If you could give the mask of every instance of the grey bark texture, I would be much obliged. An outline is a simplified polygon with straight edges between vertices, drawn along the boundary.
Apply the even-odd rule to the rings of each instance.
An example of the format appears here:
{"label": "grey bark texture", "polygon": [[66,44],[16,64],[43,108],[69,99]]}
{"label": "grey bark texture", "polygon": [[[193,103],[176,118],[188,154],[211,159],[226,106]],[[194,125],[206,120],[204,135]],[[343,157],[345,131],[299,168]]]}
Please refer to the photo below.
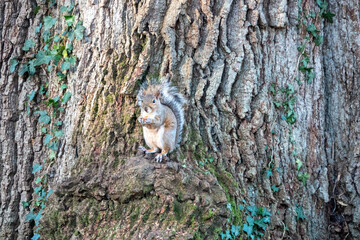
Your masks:
{"label": "grey bark texture", "polygon": [[[305,35],[296,27],[299,7],[297,1],[227,0],[214,1],[164,0],[78,0],[76,6],[76,19],[82,19],[86,28],[84,40],[73,47],[79,61],[76,69],[72,70],[67,83],[72,94],[64,114],[64,137],[55,163],[51,169],[51,186],[56,192],[46,210],[41,234],[43,239],[190,239],[210,239],[231,226],[226,220],[230,214],[225,205],[231,200],[238,204],[244,199],[248,204],[269,208],[272,214],[270,227],[265,234],[264,239],[360,239],[360,6],[357,0],[329,1],[329,8],[335,15],[333,24],[320,19],[316,22],[325,41],[318,47],[311,43],[306,47],[316,77],[308,84],[298,70],[299,48]],[[27,58],[21,49],[26,39],[35,39],[39,48],[40,38],[33,31],[45,15],[59,16],[60,6],[70,1],[61,1],[49,10],[41,0],[1,0],[0,5],[0,69],[0,239],[31,239],[33,231],[33,223],[24,222],[27,211],[20,202],[34,199],[32,165],[41,162],[46,152],[40,127],[35,116],[26,114],[24,103],[30,90],[39,88],[38,81],[47,77],[41,73],[31,80],[20,77],[17,72],[10,73],[10,59]],[[141,155],[135,156],[137,147],[143,144],[142,130],[136,119],[139,113],[135,98],[140,82],[152,78],[170,79],[187,98],[186,121],[181,149],[171,156],[172,162],[159,164]],[[275,107],[272,101],[281,101],[281,94],[274,96],[269,89],[274,84],[278,89],[293,85],[296,94],[295,109],[297,120],[292,126],[282,119],[283,111]],[[298,179],[296,159],[303,161],[302,172],[307,172],[310,176],[305,187]],[[318,11],[317,1],[305,1],[300,4],[304,9]],[[198,162],[213,156],[212,170],[207,166],[203,170]],[[302,206],[307,220],[297,220],[297,207]],[[273,176],[268,177],[265,171],[271,163]],[[33,10],[37,5],[42,6],[36,16]],[[271,190],[272,185],[280,187],[278,193]],[[41,105],[41,96],[36,96],[36,103]],[[295,76],[299,76],[303,84],[299,85]],[[60,21],[55,27],[61,28],[64,22]],[[49,82],[56,81],[52,72]]]}

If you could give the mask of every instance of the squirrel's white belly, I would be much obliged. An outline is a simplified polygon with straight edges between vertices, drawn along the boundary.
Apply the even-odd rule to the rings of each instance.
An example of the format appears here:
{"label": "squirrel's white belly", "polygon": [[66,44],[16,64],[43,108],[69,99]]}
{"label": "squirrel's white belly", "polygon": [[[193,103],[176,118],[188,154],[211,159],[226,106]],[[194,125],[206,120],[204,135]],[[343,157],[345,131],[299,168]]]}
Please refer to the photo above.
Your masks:
{"label": "squirrel's white belly", "polygon": [[156,148],[163,149],[164,145],[164,137],[165,128],[163,124],[160,128],[158,128],[150,129],[144,126],[143,130],[144,134],[144,138],[147,145],[152,148]]}

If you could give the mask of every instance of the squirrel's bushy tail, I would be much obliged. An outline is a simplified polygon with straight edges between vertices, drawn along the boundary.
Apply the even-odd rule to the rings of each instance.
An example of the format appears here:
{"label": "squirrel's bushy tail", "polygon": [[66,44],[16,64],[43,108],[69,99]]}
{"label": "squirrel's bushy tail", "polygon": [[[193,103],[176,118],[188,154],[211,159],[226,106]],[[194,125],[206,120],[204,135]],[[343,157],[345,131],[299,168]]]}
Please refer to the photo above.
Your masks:
{"label": "squirrel's bushy tail", "polygon": [[175,149],[176,148],[177,148],[181,142],[182,136],[182,132],[185,120],[183,106],[186,102],[186,100],[182,94],[178,92],[177,88],[173,86],[170,85],[170,83],[164,83],[161,85],[160,94],[160,99],[161,103],[169,107],[173,112],[176,118],[177,122],[176,143]]}

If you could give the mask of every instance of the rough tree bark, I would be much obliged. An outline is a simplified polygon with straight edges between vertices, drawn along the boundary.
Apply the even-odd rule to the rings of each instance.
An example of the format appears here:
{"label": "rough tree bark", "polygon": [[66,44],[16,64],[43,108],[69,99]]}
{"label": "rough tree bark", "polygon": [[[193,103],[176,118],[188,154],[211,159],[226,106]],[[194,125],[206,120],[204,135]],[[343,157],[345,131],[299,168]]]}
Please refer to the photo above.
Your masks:
{"label": "rough tree bark", "polygon": [[[335,15],[333,24],[317,19],[317,26],[325,39],[319,48],[310,43],[307,48],[315,76],[311,83],[306,83],[298,72],[299,47],[305,35],[296,27],[299,7],[298,1],[212,0],[195,1],[183,0],[78,0],[75,11],[86,28],[84,41],[75,45],[75,52],[79,60],[77,67],[70,75],[68,84],[73,94],[65,113],[62,146],[52,170],[51,185],[56,192],[46,210],[41,234],[43,239],[204,239],[214,237],[231,226],[226,220],[230,213],[226,206],[227,202],[254,204],[271,209],[271,225],[264,238],[271,239],[360,239],[360,108],[360,28],[360,6],[357,0],[329,1],[329,8]],[[1,0],[0,5],[1,67],[0,84],[0,239],[31,239],[34,224],[23,221],[29,209],[24,209],[20,202],[34,198],[31,168],[34,163],[40,162],[46,151],[40,129],[35,116],[26,114],[24,102],[30,89],[37,88],[36,80],[46,76],[39,75],[32,81],[27,81],[15,72],[10,74],[10,59],[24,57],[22,46],[27,38],[37,39],[34,30],[44,15],[58,16],[62,0],[53,9],[46,9],[42,0]],[[172,156],[173,162],[158,164],[141,156],[134,157],[138,145],[142,143],[141,127],[136,121],[139,111],[135,99],[138,83],[150,78],[170,79],[188,99],[185,128],[182,147]],[[290,125],[280,117],[285,114],[272,103],[286,96],[279,93],[275,97],[269,89],[273,84],[278,89],[294,86],[296,95],[295,108],[297,119],[296,124]],[[297,178],[297,158],[303,162],[302,172],[307,172],[310,176],[305,187]],[[301,2],[303,9],[319,11],[315,0]],[[203,169],[198,163],[212,155],[215,160]],[[297,220],[297,207],[302,206],[307,220]],[[35,16],[33,9],[38,5],[43,6]],[[269,177],[265,170],[272,168],[273,176]],[[271,190],[272,185],[279,187],[278,193]],[[294,76],[299,76],[303,84],[299,85]],[[41,105],[41,96],[36,96],[36,101]]]}

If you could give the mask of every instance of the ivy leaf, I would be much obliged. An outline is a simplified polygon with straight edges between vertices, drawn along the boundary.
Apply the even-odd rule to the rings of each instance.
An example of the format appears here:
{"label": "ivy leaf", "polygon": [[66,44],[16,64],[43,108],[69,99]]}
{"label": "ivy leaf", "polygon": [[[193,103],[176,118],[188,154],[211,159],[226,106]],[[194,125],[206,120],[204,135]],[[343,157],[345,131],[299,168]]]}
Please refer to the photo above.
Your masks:
{"label": "ivy leaf", "polygon": [[36,73],[35,64],[34,65],[35,61],[34,58],[32,61],[31,59],[28,63],[29,74],[32,75],[34,75]]}
{"label": "ivy leaf", "polygon": [[33,237],[32,236],[31,240],[38,240],[40,238],[40,234],[36,233],[35,233]]}
{"label": "ivy leaf", "polygon": [[62,125],[62,121],[58,121],[54,124],[57,126],[61,126]]}
{"label": "ivy leaf", "polygon": [[64,62],[63,63],[61,67],[62,70],[64,71],[70,69],[70,63],[66,61]]}
{"label": "ivy leaf", "polygon": [[306,216],[304,214],[302,206],[301,206],[297,204],[295,204],[297,217],[296,216],[297,220],[301,219],[302,220],[306,220]]}
{"label": "ivy leaf", "polygon": [[10,73],[13,73],[15,71],[15,67],[18,65],[18,61],[15,59],[11,59],[10,62]]}
{"label": "ivy leaf", "polygon": [[264,223],[264,219],[263,218],[261,219],[256,219],[254,222],[256,225],[264,230],[266,230],[267,224]]}
{"label": "ivy leaf", "polygon": [[50,134],[46,134],[46,136],[44,140],[44,145],[47,145],[50,141],[52,137],[52,135]]}
{"label": "ivy leaf", "polygon": [[320,46],[323,41],[323,36],[318,35],[314,40],[314,42],[316,46]]}
{"label": "ivy leaf", "polygon": [[72,94],[70,92],[66,92],[64,95],[63,99],[62,100],[63,105],[64,104],[68,101]]}
{"label": "ivy leaf", "polygon": [[61,39],[57,34],[54,38],[54,42],[59,42]]}
{"label": "ivy leaf", "polygon": [[271,214],[267,209],[265,206],[262,210],[262,216],[265,216],[263,217],[267,216],[271,216]]}
{"label": "ivy leaf", "polygon": [[307,82],[310,83],[312,82],[315,76],[315,73],[314,72],[310,72],[307,76]]}
{"label": "ivy leaf", "polygon": [[322,17],[328,21],[328,22],[333,23],[333,17],[336,15],[334,14],[329,11],[327,11],[327,12],[322,14]]}
{"label": "ivy leaf", "polygon": [[31,205],[29,204],[31,203],[24,201],[22,201],[22,205],[24,209],[25,208]]}
{"label": "ivy leaf", "polygon": [[65,12],[65,10],[66,12],[68,8],[65,6],[61,6],[60,10],[61,12],[61,14]]}
{"label": "ivy leaf", "polygon": [[33,174],[41,170],[42,169],[42,165],[41,165],[37,163],[35,164],[34,165],[32,169],[32,174]]}
{"label": "ivy leaf", "polygon": [[59,138],[60,137],[63,135],[63,131],[61,130],[57,131],[55,131],[54,135],[55,133],[55,137]]}
{"label": "ivy leaf", "polygon": [[73,15],[69,15],[71,16],[64,16],[65,20],[67,24],[67,26],[71,26],[75,20],[75,16]]}
{"label": "ivy leaf", "polygon": [[68,54],[66,49],[64,49],[62,53],[63,57],[66,58],[67,58]]}
{"label": "ivy leaf", "polygon": [[303,162],[299,159],[297,157],[296,161],[297,167],[297,171],[299,171],[303,164]]}
{"label": "ivy leaf", "polygon": [[28,72],[28,65],[26,64],[24,65],[23,65],[19,72],[19,75],[22,76],[27,72]]}
{"label": "ivy leaf", "polygon": [[272,176],[273,176],[273,174],[271,170],[270,169],[266,169],[266,177],[268,178]]}
{"label": "ivy leaf", "polygon": [[46,127],[42,127],[41,130],[42,133],[46,133],[47,132],[47,128]]}
{"label": "ivy leaf", "polygon": [[41,115],[43,116],[40,116],[38,120],[40,124],[41,123],[48,124],[52,121],[51,120],[50,116],[46,115]]}
{"label": "ivy leaf", "polygon": [[32,101],[34,99],[36,91],[34,90],[31,92],[32,93],[27,95],[29,99],[29,101]]}
{"label": "ivy leaf", "polygon": [[38,177],[37,178],[35,181],[36,185],[37,184],[42,181],[41,180],[41,179],[42,178]]}
{"label": "ivy leaf", "polygon": [[75,65],[76,63],[76,56],[74,56],[69,58],[68,57],[69,62],[71,65]]}
{"label": "ivy leaf", "polygon": [[255,216],[257,214],[258,208],[254,205],[252,206],[247,206],[246,208],[249,212],[250,210],[251,216]]}
{"label": "ivy leaf", "polygon": [[66,84],[62,84],[60,88],[62,90],[66,89],[67,87],[67,85]]}
{"label": "ivy leaf", "polygon": [[44,17],[44,27],[45,31],[50,30],[55,24],[57,20],[57,18],[52,18],[51,16],[48,16]]}
{"label": "ivy leaf", "polygon": [[74,31],[70,30],[67,35],[68,35],[68,39],[71,43],[74,39],[75,37],[75,35]]}
{"label": "ivy leaf", "polygon": [[36,216],[33,212],[31,212],[27,214],[25,220],[26,222],[29,221],[33,220],[37,217]]}
{"label": "ivy leaf", "polygon": [[248,224],[244,224],[243,229],[244,233],[245,231],[247,235],[250,236],[252,235],[253,227],[254,226],[249,226]]}
{"label": "ivy leaf", "polygon": [[314,24],[311,24],[307,26],[306,30],[314,35],[318,32],[319,32],[319,31]]}
{"label": "ivy leaf", "polygon": [[40,23],[35,29],[35,33],[39,33],[42,27],[42,23]]}
{"label": "ivy leaf", "polygon": [[32,39],[27,39],[29,40],[26,40],[24,45],[22,49],[22,50],[27,51],[28,51],[35,46],[35,42],[32,41]]}
{"label": "ivy leaf", "polygon": [[240,230],[240,226],[238,226],[232,225],[231,231],[232,235],[236,237],[237,236],[241,233],[239,232]]}
{"label": "ivy leaf", "polygon": [[56,155],[55,152],[51,152],[49,156],[50,161],[51,160],[55,159]]}
{"label": "ivy leaf", "polygon": [[40,6],[36,6],[34,10],[34,14],[36,15],[40,9],[41,7]]}
{"label": "ivy leaf", "polygon": [[58,142],[54,141],[50,143],[48,147],[52,150],[54,151],[58,151]]}
{"label": "ivy leaf", "polygon": [[86,28],[82,25],[82,21],[80,21],[76,24],[75,31],[74,29],[75,36],[77,40],[82,40],[83,38],[83,33],[85,29]]}
{"label": "ivy leaf", "polygon": [[46,43],[49,39],[51,34],[49,30],[45,30],[42,35],[43,38]]}
{"label": "ivy leaf", "polygon": [[252,217],[248,216],[246,218],[247,223],[249,226],[253,226],[254,224],[254,219]]}
{"label": "ivy leaf", "polygon": [[239,210],[240,211],[244,209],[244,205],[243,207],[240,203],[238,206]]}
{"label": "ivy leaf", "polygon": [[230,212],[232,212],[232,208],[230,203],[227,203],[227,210],[228,208]]}
{"label": "ivy leaf", "polygon": [[53,58],[54,57],[50,55],[46,55],[45,52],[41,50],[41,51],[38,52],[36,56],[36,59],[34,63],[35,66],[40,66],[40,65],[44,64],[48,65]]}
{"label": "ivy leaf", "polygon": [[271,188],[273,192],[278,192],[279,188],[275,186],[277,185],[273,184]]}

